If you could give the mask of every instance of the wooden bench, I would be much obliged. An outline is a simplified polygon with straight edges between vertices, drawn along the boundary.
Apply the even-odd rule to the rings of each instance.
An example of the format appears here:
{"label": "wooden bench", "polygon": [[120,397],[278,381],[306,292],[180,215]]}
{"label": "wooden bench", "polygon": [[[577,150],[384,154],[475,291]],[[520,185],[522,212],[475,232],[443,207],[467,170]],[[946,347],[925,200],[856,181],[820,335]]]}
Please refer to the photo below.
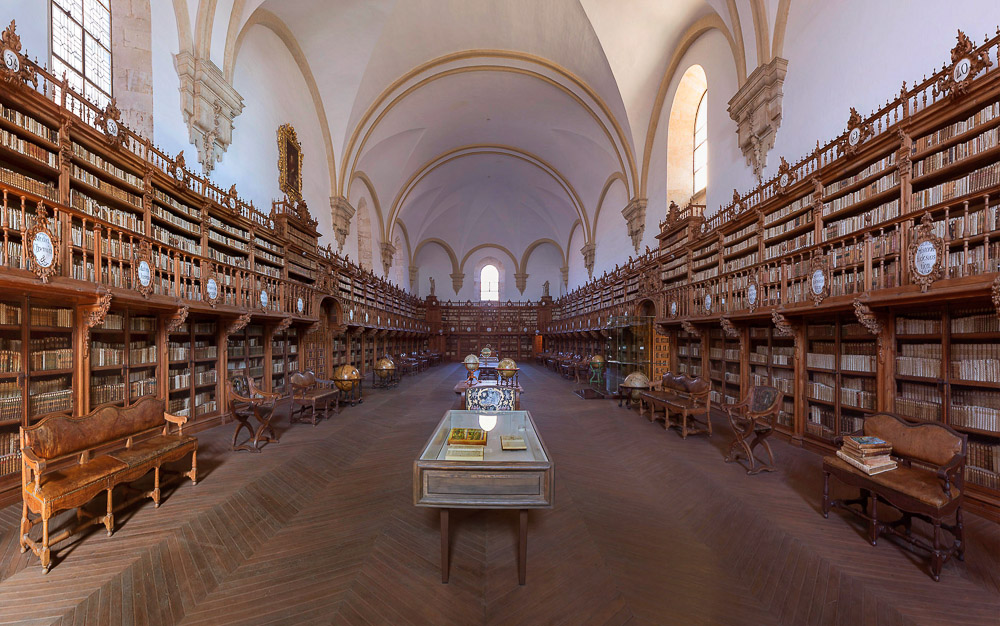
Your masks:
{"label": "wooden bench", "polygon": [[[104,522],[109,537],[114,529],[114,510],[112,492],[117,485],[130,483],[155,470],[154,488],[147,492],[135,491],[137,495],[118,505],[118,510],[146,497],[152,498],[156,507],[160,504],[160,476],[162,463],[180,459],[190,452],[192,458],[190,471],[181,474],[197,483],[196,462],[197,439],[182,434],[182,427],[188,418],[165,413],[163,400],[148,396],[127,407],[103,405],[86,415],[78,417],[59,415],[46,416],[33,425],[21,428],[20,437],[22,452],[22,517],[20,529],[20,544],[22,553],[30,548],[40,559],[44,574],[51,564],[51,547],[90,525]],[[49,520],[59,511],[77,508],[76,524],[50,537]],[[107,493],[106,515],[94,515],[82,508],[102,491]],[[37,541],[29,537],[30,530],[39,523],[43,526],[41,540]],[[172,423],[177,425],[177,434],[171,434],[168,427]]]}
{"label": "wooden bench", "polygon": [[[640,415],[644,414],[644,407],[650,411],[649,420],[654,422],[657,411],[662,411],[664,416],[664,429],[674,426],[679,428],[683,439],[689,434],[705,433],[712,436],[710,384],[707,380],[700,378],[691,378],[685,375],[675,375],[668,372],[651,389],[640,392]],[[703,426],[699,426],[694,420],[698,417],[703,418]]]}
{"label": "wooden bench", "polygon": [[[964,539],[962,513],[964,498],[964,470],[966,462],[968,437],[943,424],[932,422],[911,423],[896,414],[880,413],[867,418],[859,434],[878,437],[892,444],[892,456],[896,458],[899,466],[895,469],[870,476],[836,456],[826,456],[823,461],[823,515],[827,518],[831,507],[843,508],[868,521],[870,543],[875,546],[881,533],[889,532],[918,547],[931,552],[931,576],[938,582],[944,564],[952,555],[964,561]],[[831,500],[829,496],[829,480],[831,475],[846,484],[860,489],[860,497],[848,500]],[[912,520],[915,516],[933,526],[932,544],[912,534]],[[886,522],[878,507],[879,503],[885,504],[903,514],[898,521]],[[953,538],[949,545],[943,540],[942,529],[947,530]],[[953,516],[955,521],[954,526],[943,522]]]}
{"label": "wooden bench", "polygon": [[[312,370],[296,372],[290,376],[289,381],[292,391],[292,408],[289,415],[289,422],[309,422],[315,426],[318,422],[316,412],[318,406],[322,406],[324,415],[329,417],[329,404],[334,401],[336,413],[340,412],[340,394],[338,389],[333,386],[333,381],[318,378]],[[311,415],[309,419],[303,418],[307,408],[311,408]]]}

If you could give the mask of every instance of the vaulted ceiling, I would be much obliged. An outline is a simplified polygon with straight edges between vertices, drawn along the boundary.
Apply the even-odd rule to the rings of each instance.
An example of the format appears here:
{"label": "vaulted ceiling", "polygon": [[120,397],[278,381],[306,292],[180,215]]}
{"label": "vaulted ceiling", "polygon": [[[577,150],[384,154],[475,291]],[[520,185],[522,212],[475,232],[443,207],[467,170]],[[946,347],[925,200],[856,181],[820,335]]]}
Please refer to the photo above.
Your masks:
{"label": "vaulted ceiling", "polygon": [[186,8],[193,26],[192,45],[214,61],[231,80],[243,40],[254,26],[269,28],[283,40],[305,76],[320,122],[331,179],[331,196],[349,196],[361,180],[380,212],[373,224],[374,249],[397,236],[400,221],[404,224],[410,254],[430,239],[446,242],[459,257],[476,246],[495,243],[519,255],[540,238],[559,242],[564,259],[580,251],[566,249],[578,221],[583,231],[582,243],[593,240],[599,212],[608,211],[625,227],[620,206],[601,207],[611,187],[620,186],[614,198],[644,198],[651,139],[667,85],[679,57],[699,34],[715,28],[727,36],[740,81],[747,75],[747,51],[757,31],[768,31],[790,0],[337,0],[173,0],[179,15]]}

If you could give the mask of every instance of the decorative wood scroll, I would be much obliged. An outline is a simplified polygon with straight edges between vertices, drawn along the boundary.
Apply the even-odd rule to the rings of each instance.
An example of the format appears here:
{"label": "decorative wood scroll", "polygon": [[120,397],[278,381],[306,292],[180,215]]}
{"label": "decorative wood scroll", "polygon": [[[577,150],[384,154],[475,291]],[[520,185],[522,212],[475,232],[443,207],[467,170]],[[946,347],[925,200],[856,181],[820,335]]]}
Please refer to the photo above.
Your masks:
{"label": "decorative wood scroll", "polygon": [[949,70],[935,84],[933,92],[935,96],[943,95],[955,98],[965,95],[973,78],[981,71],[991,65],[988,49],[975,50],[975,45],[962,30],[958,30],[956,46],[951,51],[951,65],[945,69]]}
{"label": "decorative wood scroll", "polygon": [[933,231],[933,221],[929,212],[925,212],[919,224],[913,230],[908,249],[908,266],[911,273],[911,279],[921,286],[921,291],[926,292],[932,282],[941,278],[944,253],[944,243],[942,238],[935,235]]}
{"label": "decorative wood scroll", "polygon": [[243,330],[249,322],[251,318],[251,314],[248,312],[243,314],[235,320],[227,327],[226,332],[227,335],[232,335]]}
{"label": "decorative wood scroll", "polygon": [[780,156],[780,164],[777,172],[777,176],[774,183],[775,187],[775,192],[778,194],[784,194],[790,185],[795,182],[795,175],[792,169],[784,157]]}
{"label": "decorative wood scroll", "polygon": [[185,304],[178,308],[167,322],[166,329],[167,333],[172,333],[177,332],[187,319],[189,311],[189,306]]}
{"label": "decorative wood scroll", "polygon": [[30,259],[32,272],[44,283],[48,283],[49,277],[57,273],[60,258],[56,252],[59,248],[59,240],[53,234],[49,224],[49,216],[47,207],[40,200],[37,205],[35,222],[25,233],[25,245],[30,246],[31,254]]}
{"label": "decorative wood scroll", "polygon": [[95,120],[95,124],[99,129],[103,131],[109,144],[115,147],[121,147],[125,138],[125,134],[121,132],[120,121],[121,113],[116,105],[116,101],[113,97],[103,110],[99,112]]}
{"label": "decorative wood scroll", "polygon": [[731,338],[739,338],[739,332],[734,325],[731,320],[724,316],[720,318],[720,324],[726,335]]}
{"label": "decorative wood scroll", "polygon": [[862,302],[860,298],[854,298],[853,303],[856,316],[860,323],[868,332],[874,336],[879,336],[882,329],[882,324],[868,305]]}
{"label": "decorative wood scroll", "polygon": [[686,331],[690,335],[696,338],[701,338],[701,333],[691,322],[687,320],[682,320],[681,325],[682,329]]}
{"label": "decorative wood scroll", "polygon": [[212,308],[216,307],[222,296],[222,290],[213,266],[211,264],[203,266],[203,279],[202,283],[205,301],[209,303]]}
{"label": "decorative wood scroll", "polygon": [[1000,317],[1000,277],[997,277],[993,284],[992,289],[992,299],[997,312],[998,317]]}
{"label": "decorative wood scroll", "polygon": [[84,334],[83,338],[84,354],[84,359],[89,358],[91,344],[90,337],[91,329],[103,323],[109,310],[112,299],[112,294],[105,289],[98,297],[97,302],[92,306],[87,308],[84,323]]}
{"label": "decorative wood scroll", "polygon": [[772,311],[772,320],[776,328],[776,330],[779,336],[790,337],[794,337],[795,335],[794,328],[790,322],[781,314],[776,311]]}
{"label": "decorative wood scroll", "polygon": [[819,306],[825,298],[829,296],[830,292],[829,260],[826,254],[815,253],[810,262],[809,285],[809,292],[814,302],[814,306]]}
{"label": "decorative wood scroll", "polygon": [[148,298],[153,288],[152,252],[151,243],[147,240],[142,240],[134,256],[134,262],[135,282],[133,286],[144,298]]}
{"label": "decorative wood scroll", "polygon": [[864,142],[874,134],[871,122],[864,122],[855,108],[851,106],[850,114],[847,126],[847,132],[843,135],[839,141],[839,148],[841,153],[849,156],[853,156]]}
{"label": "decorative wood scroll", "polygon": [[183,150],[181,150],[175,158],[172,174],[175,182],[175,186],[179,188],[184,188],[188,186],[188,178],[189,176],[186,170],[186,165]]}
{"label": "decorative wood scroll", "polygon": [[34,74],[26,65],[26,58],[21,52],[21,44],[20,39],[16,32],[16,25],[13,19],[10,24],[0,36],[0,52],[2,50],[3,62],[0,66],[0,76],[7,84],[30,83],[37,88],[37,80]]}
{"label": "decorative wood scroll", "polygon": [[294,129],[291,125],[286,123],[280,126],[277,131],[277,137],[279,153],[278,163],[279,175],[279,189],[293,201],[302,200],[301,192],[302,182],[302,167],[303,157],[300,144]]}
{"label": "decorative wood scroll", "polygon": [[289,328],[292,322],[292,316],[285,316],[277,326],[275,327],[274,332],[277,333],[283,332]]}

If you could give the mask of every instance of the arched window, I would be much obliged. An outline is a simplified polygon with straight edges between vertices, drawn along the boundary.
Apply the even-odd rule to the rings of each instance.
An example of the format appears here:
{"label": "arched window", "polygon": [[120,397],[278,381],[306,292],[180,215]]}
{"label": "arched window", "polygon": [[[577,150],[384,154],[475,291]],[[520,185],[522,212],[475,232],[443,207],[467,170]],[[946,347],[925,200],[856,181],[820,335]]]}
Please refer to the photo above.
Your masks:
{"label": "arched window", "polygon": [[707,120],[707,89],[702,95],[698,104],[694,125],[693,176],[693,191],[695,196],[707,188],[708,167]]}
{"label": "arched window", "polygon": [[111,24],[110,0],[92,0],[85,2],[78,0],[52,0],[51,5],[51,67],[57,76],[65,74],[71,88],[103,109],[110,99],[112,92]]}
{"label": "arched window", "polygon": [[499,270],[493,265],[487,265],[482,268],[480,275],[480,284],[481,292],[480,299],[483,301],[499,301]]}

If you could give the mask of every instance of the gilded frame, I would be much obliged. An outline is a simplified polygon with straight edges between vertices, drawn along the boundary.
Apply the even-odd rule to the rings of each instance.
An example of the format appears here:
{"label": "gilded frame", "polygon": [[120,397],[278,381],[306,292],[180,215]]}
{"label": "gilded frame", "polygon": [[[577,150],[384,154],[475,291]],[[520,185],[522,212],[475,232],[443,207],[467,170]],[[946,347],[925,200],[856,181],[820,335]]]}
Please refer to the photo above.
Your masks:
{"label": "gilded frame", "polygon": [[296,132],[290,123],[282,124],[277,130],[279,183],[280,190],[290,199],[296,202],[301,201],[303,154]]}

